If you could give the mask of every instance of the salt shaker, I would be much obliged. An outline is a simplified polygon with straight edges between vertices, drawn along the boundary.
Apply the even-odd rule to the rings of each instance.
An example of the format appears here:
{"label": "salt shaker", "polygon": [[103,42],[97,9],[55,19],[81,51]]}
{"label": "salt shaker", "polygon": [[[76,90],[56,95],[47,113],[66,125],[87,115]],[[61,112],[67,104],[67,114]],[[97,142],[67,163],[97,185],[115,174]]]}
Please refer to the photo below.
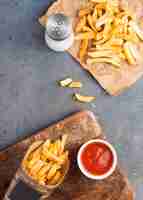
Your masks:
{"label": "salt shaker", "polygon": [[66,50],[72,46],[74,39],[74,35],[73,35],[71,19],[67,16],[61,13],[58,13],[50,16],[49,16],[47,21],[45,33],[45,39],[46,43],[52,50],[57,51],[62,51]]}

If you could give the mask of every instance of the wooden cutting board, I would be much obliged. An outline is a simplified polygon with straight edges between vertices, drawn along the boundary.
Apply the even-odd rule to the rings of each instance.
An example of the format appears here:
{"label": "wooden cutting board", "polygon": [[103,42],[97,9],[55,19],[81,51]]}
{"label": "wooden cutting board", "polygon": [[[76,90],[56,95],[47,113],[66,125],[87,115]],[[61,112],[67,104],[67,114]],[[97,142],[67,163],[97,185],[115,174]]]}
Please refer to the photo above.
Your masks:
{"label": "wooden cutting board", "polygon": [[[81,62],[78,56],[79,49],[80,45],[80,41],[75,41],[73,45],[68,51],[71,56],[81,64],[81,67],[88,71],[99,83],[110,95],[118,95],[123,91],[128,88],[136,82],[143,74],[143,60],[139,63],[138,64],[133,66],[128,64],[126,61],[122,62],[121,67],[118,69],[108,64],[102,63],[94,65],[84,64],[86,63]],[[73,27],[74,27],[77,20],[77,13],[81,6],[86,5],[87,1],[88,0],[58,0],[52,4],[48,9],[46,13],[41,17],[40,16],[39,21],[44,27],[46,22],[49,15],[60,12],[63,13],[68,16],[73,20]],[[139,18],[141,22],[142,20],[143,6],[143,1],[141,0],[131,1],[133,0],[118,0],[124,4],[124,2],[129,4],[129,7],[132,12],[136,14],[137,18]],[[143,42],[142,42],[138,45],[138,49],[140,50],[141,56],[143,52]]]}
{"label": "wooden cutting board", "polygon": [[47,199],[52,200],[60,199],[58,200],[122,200],[133,200],[134,196],[133,191],[129,183],[127,178],[118,166],[113,174],[108,178],[102,181],[95,181],[88,179],[84,176],[83,176],[78,168],[76,161],[77,151],[81,144],[91,139],[98,138],[104,138],[104,135],[99,124],[96,119],[92,112],[88,111],[84,111],[73,115],[51,126],[46,129],[41,131],[26,139],[10,147],[4,151],[0,153],[0,199],[2,199],[4,194],[7,189],[10,182],[16,171],[25,152],[30,144],[34,141],[40,139],[44,139],[48,138],[55,139],[64,134],[68,134],[68,138],[67,147],[70,152],[70,160],[71,162],[69,171],[64,183]]}

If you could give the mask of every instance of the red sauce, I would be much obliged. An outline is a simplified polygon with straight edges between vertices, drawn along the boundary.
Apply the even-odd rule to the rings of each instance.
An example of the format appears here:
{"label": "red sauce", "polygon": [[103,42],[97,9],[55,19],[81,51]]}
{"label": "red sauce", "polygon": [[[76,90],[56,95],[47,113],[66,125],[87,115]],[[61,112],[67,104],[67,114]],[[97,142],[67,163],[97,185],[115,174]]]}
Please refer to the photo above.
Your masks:
{"label": "red sauce", "polygon": [[98,175],[102,175],[109,171],[112,166],[113,162],[113,155],[109,147],[105,144],[98,142],[100,143],[92,143],[87,145],[84,149],[81,155],[81,160],[86,170],[90,172],[91,174]]}

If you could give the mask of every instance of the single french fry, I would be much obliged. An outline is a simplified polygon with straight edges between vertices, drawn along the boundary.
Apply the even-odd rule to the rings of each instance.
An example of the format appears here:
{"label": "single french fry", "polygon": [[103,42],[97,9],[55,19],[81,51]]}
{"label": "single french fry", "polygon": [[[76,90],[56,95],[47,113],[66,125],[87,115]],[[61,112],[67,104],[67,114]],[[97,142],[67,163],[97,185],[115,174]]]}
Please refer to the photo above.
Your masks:
{"label": "single french fry", "polygon": [[81,40],[88,39],[86,40],[93,39],[97,36],[96,35],[94,32],[82,32],[84,33],[79,33],[76,35],[75,36],[75,40]]}
{"label": "single french fry", "polygon": [[88,52],[88,56],[95,58],[102,57],[109,57],[107,56],[111,57],[113,54],[114,53],[110,50],[102,50],[104,51],[100,50],[102,51]]}
{"label": "single french fry", "polygon": [[68,136],[65,134],[63,136],[62,134],[61,147],[61,152],[59,153],[63,153],[66,143],[67,139]]}
{"label": "single french fry", "polygon": [[106,58],[93,58],[89,59],[91,58],[87,59],[87,63],[89,64],[104,63],[112,64],[114,66],[119,68],[121,64],[120,64],[119,60],[114,59],[116,58],[112,58],[106,57],[108,58],[104,57]]}
{"label": "single french fry", "polygon": [[96,32],[97,31],[95,27],[95,24],[91,15],[89,14],[87,17],[87,21],[92,30]]}
{"label": "single french fry", "polygon": [[59,156],[61,151],[61,141],[59,139],[55,142],[56,144],[55,143],[57,151],[57,156]]}
{"label": "single french fry", "polygon": [[46,179],[49,180],[55,175],[57,170],[61,168],[61,166],[55,163],[55,165],[54,163],[47,174]]}
{"label": "single french fry", "polygon": [[43,143],[42,148],[43,151],[48,149],[49,148],[51,143],[49,139],[48,139]]}
{"label": "single french fry", "polygon": [[94,96],[85,96],[78,94],[80,93],[75,93],[74,96],[77,101],[85,103],[89,103],[93,101],[93,99],[94,101],[96,97]]}
{"label": "single french fry", "polygon": [[81,41],[80,49],[79,53],[79,57],[82,62],[84,58],[84,57],[86,54],[88,46],[88,39],[85,39]]}
{"label": "single french fry", "polygon": [[128,27],[128,34],[129,36],[128,41],[134,42],[135,43],[139,43],[140,40],[136,33],[137,32],[133,32],[135,31],[131,28],[133,27]]}
{"label": "single french fry", "polygon": [[59,81],[60,86],[63,87],[67,87],[72,81],[72,79],[70,78],[66,78],[66,79]]}
{"label": "single french fry", "polygon": [[61,172],[59,171],[57,171],[54,177],[49,181],[48,182],[49,185],[53,185],[57,184],[62,176]]}
{"label": "single french fry", "polygon": [[143,40],[143,32],[137,24],[138,23],[133,22],[132,20],[130,23],[130,25],[134,31],[135,31],[137,35],[140,39],[141,40]]}
{"label": "single french fry", "polygon": [[132,65],[136,64],[135,60],[131,52],[130,47],[130,43],[128,42],[127,41],[124,45],[124,53],[126,58],[130,65],[131,64]]}
{"label": "single french fry", "polygon": [[92,16],[93,22],[95,23],[97,19],[97,10],[95,6],[94,9]]}
{"label": "single french fry", "polygon": [[81,88],[82,87],[82,83],[79,81],[74,81],[70,84],[69,85],[68,87],[71,88]]}
{"label": "single french fry", "polygon": [[130,49],[131,53],[136,61],[140,61],[141,57],[141,56],[136,46],[134,45],[136,44],[132,44],[131,46],[130,44]]}

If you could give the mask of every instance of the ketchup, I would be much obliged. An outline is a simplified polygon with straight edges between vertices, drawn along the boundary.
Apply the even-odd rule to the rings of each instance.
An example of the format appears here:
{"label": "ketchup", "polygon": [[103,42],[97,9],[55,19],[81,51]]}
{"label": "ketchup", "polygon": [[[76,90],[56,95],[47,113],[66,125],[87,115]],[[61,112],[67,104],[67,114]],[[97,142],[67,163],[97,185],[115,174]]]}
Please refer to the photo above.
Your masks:
{"label": "ketchup", "polygon": [[113,155],[109,147],[105,144],[99,142],[93,143],[95,142],[88,144],[84,149],[81,155],[81,161],[86,170],[90,172],[91,174],[96,175],[102,175],[108,172],[112,166],[113,162]]}

